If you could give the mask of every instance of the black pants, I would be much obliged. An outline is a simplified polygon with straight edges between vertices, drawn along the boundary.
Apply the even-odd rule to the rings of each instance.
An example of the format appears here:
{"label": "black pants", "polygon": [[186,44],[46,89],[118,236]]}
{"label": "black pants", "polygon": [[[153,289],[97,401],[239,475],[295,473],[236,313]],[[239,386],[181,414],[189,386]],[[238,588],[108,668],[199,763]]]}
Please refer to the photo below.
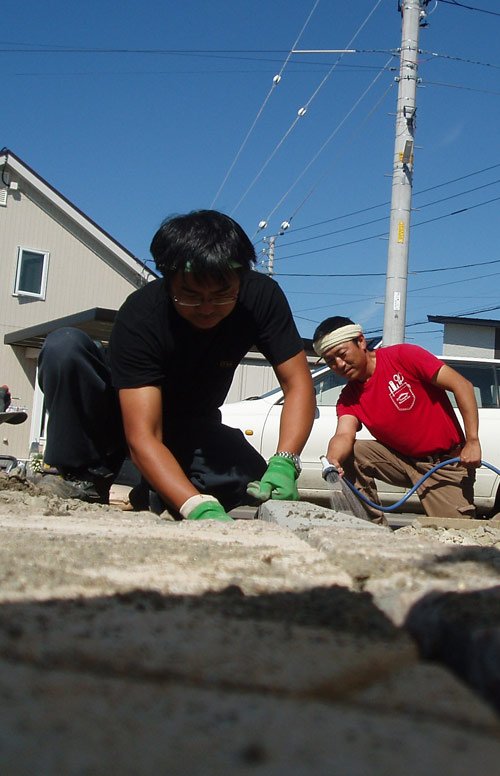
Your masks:
{"label": "black pants", "polygon": [[[45,461],[54,467],[78,469],[93,466],[106,466],[114,471],[127,455],[127,450],[117,395],[111,383],[110,371],[104,349],[81,330],[63,327],[47,336],[39,358],[39,385],[44,394],[49,415]],[[266,461],[245,439],[241,431],[225,426],[219,420],[191,417],[176,421],[166,436],[165,443],[177,459],[186,475],[200,492],[216,496],[227,510],[251,501],[245,492],[248,482],[261,478],[266,469]]]}

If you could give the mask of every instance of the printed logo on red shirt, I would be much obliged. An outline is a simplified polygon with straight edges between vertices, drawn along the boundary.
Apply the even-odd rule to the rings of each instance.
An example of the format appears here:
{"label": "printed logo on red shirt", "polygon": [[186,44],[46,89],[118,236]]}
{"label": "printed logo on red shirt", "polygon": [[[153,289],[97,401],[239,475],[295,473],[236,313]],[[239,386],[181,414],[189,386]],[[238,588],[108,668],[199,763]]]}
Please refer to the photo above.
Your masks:
{"label": "printed logo on red shirt", "polygon": [[389,394],[391,399],[398,410],[403,411],[411,410],[415,403],[415,396],[411,387],[402,374],[396,373],[388,383]]}

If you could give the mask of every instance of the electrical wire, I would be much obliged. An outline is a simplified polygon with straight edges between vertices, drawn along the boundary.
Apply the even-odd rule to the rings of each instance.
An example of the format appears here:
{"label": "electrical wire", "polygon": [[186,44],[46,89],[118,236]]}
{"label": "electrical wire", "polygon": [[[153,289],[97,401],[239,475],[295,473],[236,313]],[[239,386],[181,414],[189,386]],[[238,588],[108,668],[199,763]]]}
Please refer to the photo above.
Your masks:
{"label": "electrical wire", "polygon": [[[364,242],[378,238],[388,238],[388,233],[386,232],[376,234],[339,244],[324,247],[305,252],[288,255],[275,258],[275,261],[281,261],[287,259],[291,259],[336,249]],[[479,208],[500,200],[499,196],[477,204],[469,206],[432,218],[412,224],[412,229],[435,222]]]}
{"label": "electrical wire", "polygon": [[[379,272],[375,273],[274,273],[278,276],[283,277],[345,277],[349,278],[366,277],[372,277],[385,276],[386,272]],[[500,263],[500,259],[481,262],[458,265],[420,270],[414,270],[409,272],[410,275],[417,275],[437,272],[452,271],[456,271],[457,269],[470,268],[479,266],[483,266]]]}
{"label": "electrical wire", "polygon": [[[495,306],[463,312],[454,313],[453,316],[456,317],[463,317],[471,315],[477,315],[485,312],[489,312],[500,309],[500,305],[495,305]],[[427,320],[419,321],[406,324],[404,328],[414,327],[422,325],[426,325],[430,322]],[[371,335],[377,334],[382,332],[382,328],[367,330],[363,333]]]}
{"label": "electrical wire", "polygon": [[500,95],[499,91],[475,88],[462,85],[453,84],[440,82],[426,81],[426,85],[429,85],[468,91],[484,94],[488,94],[496,96]]}
{"label": "electrical wire", "polygon": [[500,13],[493,11],[472,6],[461,3],[456,0],[436,0],[439,2],[468,10],[474,11],[479,13],[483,13],[495,16],[500,17]]}
{"label": "electrical wire", "polygon": [[460,62],[464,64],[468,64],[491,68],[496,69],[500,69],[500,65],[479,60],[473,60],[466,58],[461,57],[454,55],[450,55],[439,52],[428,51],[424,50],[420,50],[419,54],[420,53],[433,58],[439,58],[454,61]]}
{"label": "electrical wire", "polygon": [[[359,228],[382,221],[388,221],[389,215],[384,216],[347,227],[301,239],[290,242],[286,241],[286,247],[311,241]],[[412,212],[417,212],[431,206],[475,192],[496,184],[500,183],[500,179],[445,197],[421,205],[415,208],[412,208]]]}
{"label": "electrical wire", "polygon": [[[317,222],[294,228],[294,233],[319,226],[370,211],[381,207],[385,207],[390,204],[390,200],[366,207],[337,216]],[[487,167],[458,177],[420,190],[413,193],[413,198],[425,193],[459,182],[466,179],[500,167],[500,163],[496,163]]]}
{"label": "electrical wire", "polygon": [[[319,157],[348,119],[387,69],[390,62],[394,59],[392,55],[369,85],[358,98],[316,153],[303,169],[285,193],[269,213],[265,219],[267,223],[282,204],[305,174]],[[356,134],[351,136],[350,143],[359,132],[383,101],[394,84],[392,82],[387,89],[379,99],[374,107],[365,117],[357,129]],[[323,178],[327,175],[325,171],[313,187],[288,219],[289,224],[294,217],[313,193]]]}
{"label": "electrical wire", "polygon": [[211,204],[211,208],[213,208],[233,170],[245,147],[272,94],[282,79],[282,75],[292,55],[293,50],[296,46],[308,24],[320,0],[316,1],[286,58],[278,74],[274,76],[271,87],[253,121],[233,160],[226,173],[222,182],[219,187]]}
{"label": "electrical wire", "polygon": [[[230,215],[234,214],[262,174],[299,121],[306,113],[311,104],[333,72],[344,55],[342,54],[330,68],[325,76],[304,105],[299,109],[295,118],[290,125],[271,153],[267,158],[253,179],[232,210]],[[345,48],[348,49],[381,3],[383,0],[377,0],[375,5],[349,42]]]}

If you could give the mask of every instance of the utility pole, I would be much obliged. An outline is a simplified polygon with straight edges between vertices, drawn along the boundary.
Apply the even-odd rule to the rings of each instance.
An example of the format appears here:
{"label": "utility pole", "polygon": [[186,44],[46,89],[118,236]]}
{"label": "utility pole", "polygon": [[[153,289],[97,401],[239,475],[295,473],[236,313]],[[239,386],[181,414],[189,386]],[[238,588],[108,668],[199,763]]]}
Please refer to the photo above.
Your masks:
{"label": "utility pole", "polygon": [[387,264],[383,337],[383,345],[403,343],[405,336],[406,308],[410,222],[414,159],[414,139],[416,124],[416,93],[417,85],[419,29],[425,18],[425,8],[430,0],[399,0],[398,8],[402,16],[402,35],[396,121],[388,257]]}

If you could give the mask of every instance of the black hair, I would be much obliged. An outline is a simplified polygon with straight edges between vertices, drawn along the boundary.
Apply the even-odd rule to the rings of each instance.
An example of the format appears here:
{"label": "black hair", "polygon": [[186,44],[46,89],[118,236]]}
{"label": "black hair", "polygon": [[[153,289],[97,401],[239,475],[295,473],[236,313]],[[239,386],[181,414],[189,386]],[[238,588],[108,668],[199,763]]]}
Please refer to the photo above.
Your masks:
{"label": "black hair", "polygon": [[322,321],[317,327],[313,336],[313,342],[315,342],[322,337],[342,327],[349,325],[353,325],[354,323],[351,319],[341,316],[333,316],[335,317],[330,317]]}
{"label": "black hair", "polygon": [[151,242],[150,251],[155,261],[157,269],[168,279],[177,272],[192,272],[197,281],[212,278],[216,280],[225,280],[230,273],[250,271],[256,261],[255,250],[249,238],[240,225],[229,216],[214,210],[197,210],[184,215],[172,216],[164,220]]}

